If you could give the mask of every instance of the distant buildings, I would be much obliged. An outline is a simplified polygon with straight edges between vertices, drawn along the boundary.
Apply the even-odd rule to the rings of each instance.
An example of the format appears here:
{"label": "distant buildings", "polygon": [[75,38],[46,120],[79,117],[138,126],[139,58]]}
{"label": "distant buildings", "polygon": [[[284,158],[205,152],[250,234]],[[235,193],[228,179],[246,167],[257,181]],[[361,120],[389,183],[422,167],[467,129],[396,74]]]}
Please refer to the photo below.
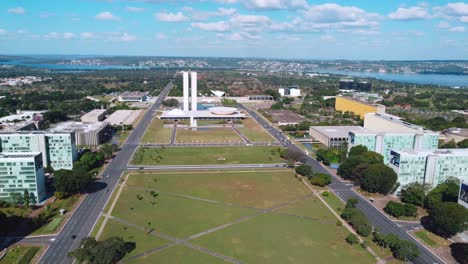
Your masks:
{"label": "distant buildings", "polygon": [[269,95],[250,95],[252,96],[248,96],[248,100],[251,101],[274,101],[274,97]]}
{"label": "distant buildings", "polygon": [[219,97],[223,97],[225,96],[225,92],[223,91],[215,90],[211,90],[211,92],[214,96]]}
{"label": "distant buildings", "polygon": [[400,188],[410,183],[415,182],[426,184],[432,188],[452,177],[458,178],[463,182],[468,182],[468,149],[439,149],[437,150],[416,151],[408,150],[391,151],[390,166],[395,171],[398,176],[398,181],[400,184]]}
{"label": "distant buildings", "polygon": [[336,96],[335,107],[336,111],[347,112],[351,112],[355,114],[356,115],[360,116],[360,118],[364,118],[365,114],[370,113],[385,113],[385,106],[377,104],[372,104],[358,100],[353,98],[342,96]]}
{"label": "distant buildings", "polygon": [[353,79],[341,79],[339,82],[339,89],[342,90],[351,90],[364,91],[366,92],[371,91],[372,86],[371,82],[363,81],[356,81]]}
{"label": "distant buildings", "polygon": [[32,132],[14,131],[16,132],[0,132],[0,153],[19,153],[38,152],[42,154],[42,160],[45,167],[49,166],[56,170],[61,169],[73,169],[73,163],[77,158],[76,147],[74,133],[60,132],[30,131]]}
{"label": "distant buildings", "polygon": [[124,92],[119,95],[118,100],[121,102],[146,102],[148,99],[148,92]]}
{"label": "distant buildings", "polygon": [[453,140],[458,143],[459,142],[463,140],[468,138],[468,129],[466,128],[450,128],[445,130],[441,133],[445,136],[445,141],[449,141]]}
{"label": "distant buildings", "polygon": [[107,122],[86,123],[78,122],[63,122],[50,129],[50,131],[66,133],[73,133],[75,137],[75,141],[77,145],[92,146],[96,146],[110,139],[112,135],[111,128]]}
{"label": "distant buildings", "polygon": [[282,87],[278,89],[278,91],[281,96],[292,97],[297,97],[301,96],[301,91],[298,86],[290,86],[286,87]]}
{"label": "distant buildings", "polygon": [[44,110],[34,111],[27,111],[17,110],[17,113],[12,115],[6,116],[0,118],[0,130],[7,131],[15,131],[22,130],[20,131],[29,130],[36,130],[39,128],[39,124],[43,119],[43,114],[48,111]]}
{"label": "distant buildings", "polygon": [[52,78],[45,78],[33,76],[19,76],[21,77],[4,78],[0,78],[0,85],[7,86],[18,86],[27,85],[31,84],[35,82],[38,82],[46,80],[50,80]]}
{"label": "distant buildings", "polygon": [[349,131],[368,131],[360,126],[311,126],[309,130],[310,136],[314,139],[318,141],[322,144],[328,147],[340,147],[348,145]]}
{"label": "distant buildings", "polygon": [[45,179],[44,172],[44,167],[41,153],[37,152],[19,153],[10,153],[4,152],[0,154],[0,200],[9,200],[11,193],[19,193],[22,197],[25,190],[26,190],[30,193],[30,197],[34,197],[37,203],[43,201],[46,197]]}
{"label": "distant buildings", "polygon": [[81,122],[86,123],[94,123],[102,121],[105,119],[105,115],[107,111],[106,109],[95,109],[91,111],[82,116],[81,117]]}

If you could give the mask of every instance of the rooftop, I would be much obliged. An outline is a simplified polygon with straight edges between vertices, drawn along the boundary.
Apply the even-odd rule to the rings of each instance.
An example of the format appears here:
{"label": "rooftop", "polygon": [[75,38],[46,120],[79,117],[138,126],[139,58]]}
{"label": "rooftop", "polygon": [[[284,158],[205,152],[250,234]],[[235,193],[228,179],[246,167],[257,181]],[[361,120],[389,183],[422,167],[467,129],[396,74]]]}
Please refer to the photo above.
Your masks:
{"label": "rooftop", "polygon": [[192,112],[190,111],[184,111],[180,109],[175,109],[168,111],[164,111],[161,116],[161,118],[166,119],[187,118],[194,117],[195,119],[202,118],[227,118],[225,119],[232,118],[246,118],[247,116],[236,109],[236,111],[232,112],[229,114],[213,112],[209,110],[197,111]]}
{"label": "rooftop", "polygon": [[468,128],[450,128],[446,130],[444,133],[455,135],[463,137],[468,137]]}
{"label": "rooftop", "polygon": [[347,100],[363,104],[371,106],[385,107],[384,106],[379,104],[371,103],[364,101],[354,98],[346,96],[339,95],[335,98],[343,98]]}
{"label": "rooftop", "polygon": [[331,138],[347,138],[348,136],[350,131],[357,132],[370,132],[369,130],[364,128],[360,126],[312,126],[309,128],[318,131],[319,133]]}
{"label": "rooftop", "polygon": [[393,151],[395,152],[406,155],[423,156],[433,155],[438,156],[464,156],[468,157],[468,149],[439,149],[435,150],[423,150],[419,151],[415,150],[405,150]]}
{"label": "rooftop", "polygon": [[94,109],[82,116],[83,119],[83,117],[92,118],[96,118],[100,116],[101,115],[106,113],[107,109]]}
{"label": "rooftop", "polygon": [[58,124],[49,130],[49,131],[58,133],[63,132],[78,132],[85,133],[94,132],[98,132],[107,126],[108,124],[107,122],[85,123],[80,122],[76,122],[70,121],[72,122],[63,122]]}
{"label": "rooftop", "polygon": [[21,135],[26,135],[30,134],[37,135],[56,134],[70,134],[66,132],[53,131],[53,130],[46,131],[42,130],[32,130],[30,131],[0,131],[0,135],[12,135],[16,134]]}
{"label": "rooftop", "polygon": [[39,152],[30,152],[18,153],[14,153],[2,152],[4,153],[0,153],[0,159],[19,158],[33,158],[42,154]]}
{"label": "rooftop", "polygon": [[141,97],[146,96],[150,93],[148,92],[143,92],[135,91],[133,92],[124,92],[120,94],[120,97],[133,98],[137,98]]}
{"label": "rooftop", "polygon": [[422,132],[426,132],[435,133],[434,131],[428,130],[421,126],[416,125],[405,121],[400,118],[400,117],[388,114],[372,113],[368,113],[365,115],[373,115],[377,117],[396,124],[412,129]]}

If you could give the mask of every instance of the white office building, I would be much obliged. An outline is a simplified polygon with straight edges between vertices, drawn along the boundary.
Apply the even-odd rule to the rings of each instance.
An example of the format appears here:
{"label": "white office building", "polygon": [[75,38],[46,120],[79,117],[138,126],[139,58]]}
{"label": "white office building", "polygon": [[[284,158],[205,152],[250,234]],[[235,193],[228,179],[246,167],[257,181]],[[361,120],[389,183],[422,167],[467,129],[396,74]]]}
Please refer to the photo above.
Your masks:
{"label": "white office building", "polygon": [[292,97],[297,97],[301,96],[301,91],[298,86],[291,86],[287,87],[282,87],[278,89],[278,91],[281,96]]}

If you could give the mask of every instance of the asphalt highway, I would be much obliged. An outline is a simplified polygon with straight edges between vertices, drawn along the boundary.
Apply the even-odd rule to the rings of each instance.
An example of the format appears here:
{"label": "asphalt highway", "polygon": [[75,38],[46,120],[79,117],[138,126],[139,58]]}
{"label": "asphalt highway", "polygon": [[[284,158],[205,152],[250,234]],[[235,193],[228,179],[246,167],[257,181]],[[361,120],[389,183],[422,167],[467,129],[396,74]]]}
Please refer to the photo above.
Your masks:
{"label": "asphalt highway", "polygon": [[55,263],[60,264],[73,262],[72,258],[67,257],[68,252],[78,247],[82,238],[87,237],[92,229],[113,190],[118,182],[122,173],[126,170],[127,165],[138,146],[140,140],[151,121],[153,116],[169,92],[173,85],[171,81],[161,92],[156,101],[144,115],[139,123],[129,136],[119,152],[106,168],[101,179],[94,184],[91,191],[76,210],[55,240],[51,243],[46,252],[40,260],[40,263],[45,263],[50,264]]}
{"label": "asphalt highway", "polygon": [[310,165],[314,171],[328,174],[332,176],[332,182],[329,186],[342,200],[347,201],[350,197],[355,197],[359,199],[359,202],[357,206],[367,217],[373,225],[375,229],[382,233],[392,233],[397,235],[402,239],[408,240],[414,242],[419,248],[421,253],[419,257],[413,261],[413,263],[420,264],[446,263],[439,258],[413,238],[407,233],[408,228],[405,224],[401,227],[387,217],[373,206],[367,200],[352,189],[353,185],[348,183],[343,182],[327,170],[316,160],[305,154],[302,149],[291,142],[282,132],[275,128],[268,122],[254,111],[249,109],[242,105],[238,106],[246,111],[261,125],[282,143],[287,148],[295,151],[299,151],[304,153],[303,160],[306,164]]}

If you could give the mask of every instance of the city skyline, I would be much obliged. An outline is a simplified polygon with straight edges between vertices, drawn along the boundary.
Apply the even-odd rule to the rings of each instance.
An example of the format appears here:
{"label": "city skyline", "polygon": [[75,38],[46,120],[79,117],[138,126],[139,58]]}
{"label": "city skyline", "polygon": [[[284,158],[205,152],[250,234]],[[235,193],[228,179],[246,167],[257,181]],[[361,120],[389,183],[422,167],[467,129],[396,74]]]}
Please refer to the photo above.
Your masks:
{"label": "city skyline", "polygon": [[59,1],[36,2],[28,1],[0,2],[0,49],[2,54],[85,54],[118,55],[241,57],[322,59],[408,60],[453,59],[468,59],[468,28],[468,4],[463,2],[437,1],[420,2],[416,1],[387,2],[376,4],[372,1],[361,1],[351,4],[344,1],[313,1],[256,0],[176,1],[107,1],[77,0],[64,3]]}

